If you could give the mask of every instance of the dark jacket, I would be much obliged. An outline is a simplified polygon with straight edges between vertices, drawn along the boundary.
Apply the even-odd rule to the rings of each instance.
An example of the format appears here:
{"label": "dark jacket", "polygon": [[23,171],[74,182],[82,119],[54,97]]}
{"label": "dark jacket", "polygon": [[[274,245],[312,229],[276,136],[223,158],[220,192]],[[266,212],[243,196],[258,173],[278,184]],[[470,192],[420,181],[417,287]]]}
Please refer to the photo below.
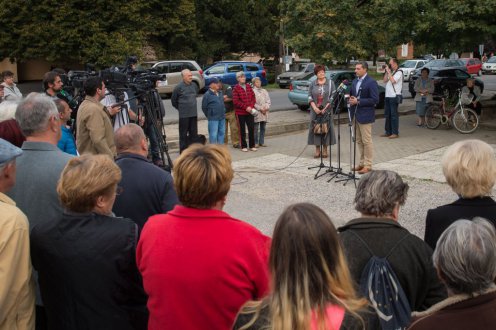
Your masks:
{"label": "dark jacket", "polygon": [[208,120],[215,121],[221,120],[225,118],[225,107],[224,102],[223,95],[222,91],[218,91],[216,95],[210,88],[204,95],[202,101],[202,110]]}
{"label": "dark jacket", "polygon": [[352,116],[356,111],[356,120],[361,124],[373,123],[375,120],[375,106],[379,101],[378,86],[376,81],[367,74],[363,80],[357,93],[356,89],[356,85],[359,79],[357,78],[353,80],[350,95],[359,98],[359,104],[356,106],[351,106]]}
{"label": "dark jacket", "polygon": [[480,330],[496,328],[496,295],[495,288],[480,296],[457,295],[450,297],[443,301],[433,306],[428,310],[414,315],[414,320],[409,329],[414,330],[429,330],[433,329],[442,330],[458,330],[475,329]]}
{"label": "dark jacket", "polygon": [[496,228],[496,202],[490,197],[480,197],[482,198],[467,199],[461,198],[454,202],[443,206],[428,210],[426,219],[426,223],[424,239],[427,244],[433,249],[435,249],[437,241],[443,232],[453,223],[457,220],[462,219],[472,220],[475,217],[482,217],[489,220]]}
{"label": "dark jacket", "polygon": [[[344,318],[339,330],[347,330],[380,329],[380,325],[378,317],[372,309],[359,312],[359,314],[364,322],[365,326],[364,328],[361,322],[357,319],[347,312],[345,312]],[[261,311],[259,316],[253,325],[248,328],[248,330],[262,330],[266,329],[269,322],[269,307],[264,307]],[[237,330],[246,324],[250,322],[255,313],[240,313],[237,318],[233,326],[233,330]]]}
{"label": "dark jacket", "polygon": [[439,280],[432,262],[432,251],[428,245],[416,236],[410,233],[394,220],[378,218],[359,218],[348,222],[345,226],[338,228],[348,262],[351,274],[358,287],[363,270],[371,255],[355,235],[348,231],[352,230],[361,237],[378,257],[383,257],[387,255],[398,241],[408,234],[408,236],[392,253],[388,258],[389,262],[395,273],[409,301],[412,311],[421,311],[446,298],[447,294],[443,285]]}
{"label": "dark jacket", "polygon": [[31,253],[33,265],[38,272],[41,291],[50,330],[104,329],[109,330],[146,329],[148,315],[146,307],[146,296],[142,287],[142,282],[136,266],[135,255],[138,233],[137,226],[131,220],[89,213],[85,214],[64,212],[63,216],[33,228],[31,234]]}
{"label": "dark jacket", "polygon": [[171,102],[172,106],[178,110],[179,114],[179,118],[184,118],[197,117],[197,88],[195,83],[185,84],[182,80],[174,89],[171,98]]}
{"label": "dark jacket", "polygon": [[167,172],[149,162],[146,158],[136,154],[124,153],[117,156],[116,163],[122,171],[122,178],[119,184],[123,189],[122,193],[117,196],[113,208],[113,212],[118,216],[126,217],[137,223],[140,231],[150,216],[157,214],[164,214],[173,209],[175,205],[179,203],[177,195],[174,189],[172,176]]}

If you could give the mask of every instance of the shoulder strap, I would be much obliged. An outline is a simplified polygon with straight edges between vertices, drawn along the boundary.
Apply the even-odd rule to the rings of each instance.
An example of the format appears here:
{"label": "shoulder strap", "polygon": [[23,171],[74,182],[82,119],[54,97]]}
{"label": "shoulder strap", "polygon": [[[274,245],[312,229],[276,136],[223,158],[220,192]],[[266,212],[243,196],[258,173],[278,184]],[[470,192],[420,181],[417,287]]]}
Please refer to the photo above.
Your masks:
{"label": "shoulder strap", "polygon": [[[348,230],[357,238],[358,238],[365,247],[371,256],[375,256],[375,255],[370,248],[366,242],[353,230]],[[408,237],[409,233],[406,233],[401,239],[396,242],[396,243],[386,255],[384,258],[387,259],[398,246]]]}

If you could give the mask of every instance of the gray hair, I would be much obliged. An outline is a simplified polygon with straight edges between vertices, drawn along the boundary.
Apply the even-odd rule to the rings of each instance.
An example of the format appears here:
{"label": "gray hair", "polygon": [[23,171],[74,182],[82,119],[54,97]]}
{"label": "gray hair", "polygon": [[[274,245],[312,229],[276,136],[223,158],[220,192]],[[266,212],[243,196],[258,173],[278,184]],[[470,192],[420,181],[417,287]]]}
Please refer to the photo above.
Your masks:
{"label": "gray hair", "polygon": [[251,82],[254,83],[257,81],[261,81],[260,77],[255,77],[253,78],[252,78]]}
{"label": "gray hair", "polygon": [[187,73],[191,73],[191,70],[187,69],[183,69],[181,72],[181,76],[184,78]]}
{"label": "gray hair", "polygon": [[240,77],[245,76],[245,73],[243,71],[240,71],[236,72],[236,79],[238,79]]}
{"label": "gray hair", "polygon": [[403,205],[406,200],[409,187],[401,178],[398,174],[392,171],[382,170],[375,170],[363,176],[359,181],[354,201],[355,203],[355,209],[365,215],[380,216],[391,215],[396,205]]}
{"label": "gray hair", "polygon": [[18,102],[14,101],[5,101],[1,103],[0,104],[0,122],[12,119],[16,118],[15,117],[15,115],[18,104]]}
{"label": "gray hair", "polygon": [[464,293],[468,294],[477,293],[481,293],[494,285],[494,280],[496,277],[496,231],[493,225],[485,219],[475,217],[473,221],[465,220],[458,220],[448,227],[439,238],[433,256],[433,261],[442,279],[450,290],[456,293]]}
{"label": "gray hair", "polygon": [[50,118],[59,116],[57,108],[53,100],[48,96],[36,93],[31,93],[22,101],[18,105],[15,117],[22,131],[25,136],[31,136],[37,133],[43,132],[47,129]]}

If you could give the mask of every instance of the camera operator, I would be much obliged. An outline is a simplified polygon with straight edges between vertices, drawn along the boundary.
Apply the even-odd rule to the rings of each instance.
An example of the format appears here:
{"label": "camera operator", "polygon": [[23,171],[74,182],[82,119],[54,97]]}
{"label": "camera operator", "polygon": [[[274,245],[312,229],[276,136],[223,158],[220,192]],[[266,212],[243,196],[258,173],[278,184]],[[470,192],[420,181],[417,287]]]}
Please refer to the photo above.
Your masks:
{"label": "camera operator", "polygon": [[50,72],[46,72],[43,78],[43,87],[46,95],[50,96],[52,99],[57,98],[57,94],[61,91],[63,87],[63,83],[59,73],[54,71],[48,71]]}
{"label": "camera operator", "polygon": [[383,80],[386,84],[385,105],[385,133],[380,136],[383,137],[387,137],[390,139],[394,139],[399,137],[399,124],[398,107],[401,102],[403,81],[403,72],[398,69],[398,61],[394,58],[389,59],[389,65],[385,67],[385,72]]}
{"label": "camera operator", "polygon": [[112,159],[116,156],[116,151],[114,141],[114,131],[112,125],[111,117],[120,111],[120,106],[111,106],[105,107],[99,102],[105,97],[106,91],[105,83],[101,77],[90,77],[84,84],[84,89],[86,96],[84,100],[81,104],[77,116],[77,148],[81,154],[108,154]]}

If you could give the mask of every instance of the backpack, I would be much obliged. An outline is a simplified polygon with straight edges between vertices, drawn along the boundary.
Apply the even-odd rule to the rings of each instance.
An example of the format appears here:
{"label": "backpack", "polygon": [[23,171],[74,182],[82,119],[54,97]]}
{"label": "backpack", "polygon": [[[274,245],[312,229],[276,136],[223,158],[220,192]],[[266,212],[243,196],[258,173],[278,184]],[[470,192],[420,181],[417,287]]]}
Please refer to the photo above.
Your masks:
{"label": "backpack", "polygon": [[395,273],[387,259],[390,255],[399,245],[404,240],[408,237],[409,232],[399,240],[387,254],[385,257],[381,258],[375,255],[370,248],[358,234],[350,230],[362,243],[370,254],[371,257],[362,271],[360,282],[360,293],[369,300],[370,304],[375,310],[379,318],[383,330],[393,330],[404,329],[410,324],[411,314],[411,309],[407,298]]}

